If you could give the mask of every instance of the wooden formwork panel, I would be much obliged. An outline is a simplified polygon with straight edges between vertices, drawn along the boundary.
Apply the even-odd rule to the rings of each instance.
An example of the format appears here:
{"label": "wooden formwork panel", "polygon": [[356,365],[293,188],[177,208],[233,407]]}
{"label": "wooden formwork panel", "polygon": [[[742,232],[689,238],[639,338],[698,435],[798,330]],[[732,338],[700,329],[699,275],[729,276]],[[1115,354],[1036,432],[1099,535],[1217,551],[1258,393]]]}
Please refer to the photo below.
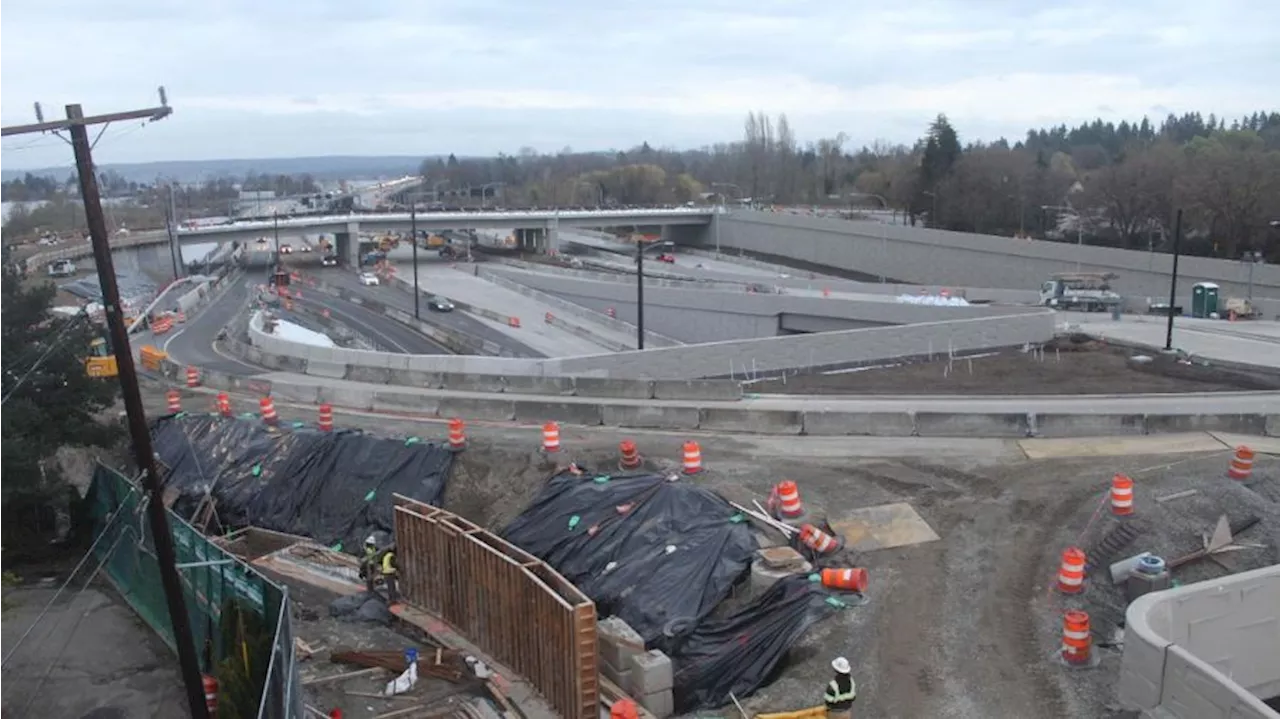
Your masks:
{"label": "wooden formwork panel", "polygon": [[548,565],[471,522],[446,511],[397,495],[394,522],[401,595],[405,601],[444,621],[494,659],[527,679],[561,715],[571,719],[597,719],[599,698],[595,604]]}

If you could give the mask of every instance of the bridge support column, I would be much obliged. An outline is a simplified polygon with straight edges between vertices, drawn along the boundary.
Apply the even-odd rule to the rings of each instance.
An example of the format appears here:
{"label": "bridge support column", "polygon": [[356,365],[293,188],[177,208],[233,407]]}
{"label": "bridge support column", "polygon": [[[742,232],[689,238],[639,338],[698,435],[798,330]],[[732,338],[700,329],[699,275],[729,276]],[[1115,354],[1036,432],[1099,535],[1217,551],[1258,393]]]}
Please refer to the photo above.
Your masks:
{"label": "bridge support column", "polygon": [[346,232],[335,232],[335,254],[340,262],[354,269],[360,267],[359,251],[360,247],[359,238],[359,223],[348,223]]}
{"label": "bridge support column", "polygon": [[548,223],[545,233],[545,249],[547,255],[560,254],[560,246],[558,228],[558,219],[551,219]]}

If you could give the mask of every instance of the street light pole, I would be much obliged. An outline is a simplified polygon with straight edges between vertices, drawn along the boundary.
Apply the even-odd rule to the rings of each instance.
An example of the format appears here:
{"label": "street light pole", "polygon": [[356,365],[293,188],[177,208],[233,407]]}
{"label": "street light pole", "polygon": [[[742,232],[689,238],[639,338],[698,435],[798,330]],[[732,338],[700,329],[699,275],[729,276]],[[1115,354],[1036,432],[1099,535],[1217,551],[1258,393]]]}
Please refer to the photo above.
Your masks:
{"label": "street light pole", "polygon": [[643,265],[644,255],[643,241],[637,240],[636,262],[637,282],[637,348],[641,350],[645,349],[644,310],[644,269]]}
{"label": "street light pole", "polygon": [[416,223],[416,198],[412,198],[410,202],[411,235],[414,289],[413,295],[414,299],[414,318],[420,320],[419,270],[418,265],[418,239]]}
{"label": "street light pole", "polygon": [[280,261],[280,244],[278,218],[278,212],[273,211],[273,223],[274,245],[274,260],[278,268]]}
{"label": "street light pole", "polygon": [[1183,212],[1180,208],[1176,213],[1173,248],[1173,256],[1170,292],[1167,320],[1165,351],[1172,351],[1172,339],[1175,311],[1179,256],[1182,231],[1182,222]]}

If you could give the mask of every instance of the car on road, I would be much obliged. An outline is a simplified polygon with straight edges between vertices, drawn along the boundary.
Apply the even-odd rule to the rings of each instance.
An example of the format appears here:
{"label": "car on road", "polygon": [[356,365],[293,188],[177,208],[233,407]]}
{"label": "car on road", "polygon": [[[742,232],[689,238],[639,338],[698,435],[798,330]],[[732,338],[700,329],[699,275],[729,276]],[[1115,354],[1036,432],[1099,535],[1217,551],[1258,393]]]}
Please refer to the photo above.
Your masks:
{"label": "car on road", "polygon": [[676,262],[675,255],[667,253],[663,253],[658,256],[658,260],[665,263],[673,264]]}
{"label": "car on road", "polygon": [[299,251],[304,253],[308,253],[312,251],[312,247],[306,244],[300,245]]}
{"label": "car on road", "polygon": [[428,300],[428,305],[429,309],[440,312],[450,312],[455,309],[455,305],[446,298],[437,295],[433,295]]}
{"label": "car on road", "polygon": [[360,273],[359,280],[362,286],[377,286],[381,284],[376,274],[369,272]]}
{"label": "car on road", "polygon": [[329,254],[322,257],[321,262],[322,267],[336,267],[338,264],[338,258],[334,255]]}
{"label": "car on road", "polygon": [[282,254],[290,254],[294,251],[290,244],[283,244],[279,246],[279,252]]}

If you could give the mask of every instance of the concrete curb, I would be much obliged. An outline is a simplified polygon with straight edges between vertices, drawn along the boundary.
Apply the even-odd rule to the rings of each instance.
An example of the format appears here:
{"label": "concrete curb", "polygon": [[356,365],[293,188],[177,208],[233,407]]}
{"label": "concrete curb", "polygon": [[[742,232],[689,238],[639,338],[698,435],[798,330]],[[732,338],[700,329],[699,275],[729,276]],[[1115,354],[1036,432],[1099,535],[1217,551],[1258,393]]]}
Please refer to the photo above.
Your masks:
{"label": "concrete curb", "polygon": [[[1201,431],[1216,431],[1247,435],[1280,436],[1280,415],[1246,414],[1144,414],[1118,415],[963,412],[845,412],[739,408],[696,404],[668,405],[624,404],[596,398],[571,395],[555,396],[499,392],[490,397],[462,396],[442,391],[428,395],[379,384],[357,388],[240,377],[214,371],[202,372],[202,386],[213,389],[275,396],[288,401],[307,404],[329,403],[346,409],[418,414],[431,419],[461,419],[531,423],[557,421],[573,425],[790,436],[967,437],[1006,438],[1147,435]],[[180,384],[186,369],[168,360],[162,364],[162,375]]]}

